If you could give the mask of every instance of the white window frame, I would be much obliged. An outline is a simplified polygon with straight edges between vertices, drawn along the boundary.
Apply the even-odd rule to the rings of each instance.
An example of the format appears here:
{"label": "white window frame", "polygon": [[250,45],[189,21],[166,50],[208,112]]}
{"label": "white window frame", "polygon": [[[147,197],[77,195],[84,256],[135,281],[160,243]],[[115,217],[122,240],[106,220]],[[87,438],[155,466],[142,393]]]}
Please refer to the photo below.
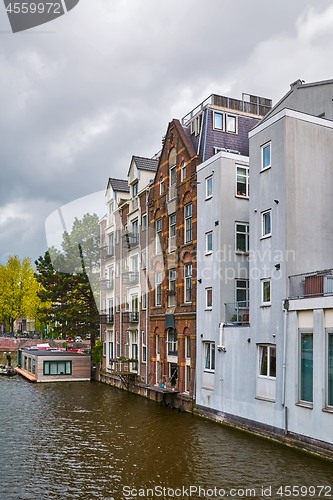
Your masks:
{"label": "white window frame", "polygon": [[[270,168],[271,168],[272,160],[272,154],[271,145],[271,141],[270,141],[268,142],[267,142],[261,146],[261,171],[264,171]],[[265,165],[264,164],[264,152],[266,148],[269,148],[269,152],[270,156],[269,160],[269,164]]]}
{"label": "white window frame", "polygon": [[147,309],[147,292],[143,291],[145,292],[142,292],[142,309],[145,310]]}
{"label": "white window frame", "polygon": [[[205,290],[205,296],[206,306],[206,310],[211,310],[212,308],[212,299],[213,301],[212,292],[212,287],[207,287]],[[209,292],[211,292],[211,296],[210,305],[209,304]]]}
{"label": "white window frame", "polygon": [[[186,263],[188,264],[184,264],[184,303],[192,303],[192,263]],[[190,289],[189,296],[190,297],[187,297],[188,291]],[[191,300],[186,299],[188,298]]]}
{"label": "white window frame", "polygon": [[162,305],[162,273],[163,272],[159,271],[155,273],[155,306],[157,306],[158,307]]}
{"label": "white window frame", "polygon": [[141,265],[142,269],[146,269],[147,266],[146,251],[142,251],[141,256]]}
{"label": "white window frame", "polygon": [[147,213],[144,213],[142,216],[142,231],[146,230],[147,228]]}
{"label": "white window frame", "polygon": [[169,274],[168,278],[169,282],[168,290],[175,293],[173,294],[168,295],[168,307],[174,307],[176,303],[176,285],[177,273],[176,269],[169,269]]}
{"label": "white window frame", "polygon": [[165,182],[163,176],[162,178],[161,176],[159,185],[160,187],[160,195],[163,195],[165,192]]}
{"label": "white window frame", "polygon": [[137,196],[138,194],[138,192],[139,182],[137,181],[133,183],[132,188],[132,196],[133,198]]}
{"label": "white window frame", "polygon": [[[249,166],[245,165],[236,164],[236,197],[247,199],[249,198]],[[241,177],[245,178],[245,190],[246,194],[245,195],[241,194],[240,193],[237,188],[238,186],[238,178]],[[244,169],[246,174],[238,173],[238,169]]]}
{"label": "white window frame", "polygon": [[[184,229],[184,242],[185,244],[189,243],[193,241],[193,218],[192,220],[193,214],[193,207],[192,202],[190,203],[185,205],[184,208],[184,222],[185,220]],[[190,211],[190,215],[187,215],[187,207],[191,207]],[[188,239],[188,235],[190,236]]]}
{"label": "white window frame", "polygon": [[209,175],[205,180],[205,187],[206,197],[205,199],[207,200],[213,197],[213,175]]}
{"label": "white window frame", "polygon": [[216,355],[215,342],[203,342],[203,349],[204,357],[203,355],[204,363],[204,371],[207,372],[214,373],[215,371],[215,361]]}
{"label": "white window frame", "polygon": [[[271,289],[271,278],[265,278],[261,280],[261,305],[264,306],[270,306],[271,304],[271,294],[272,290]],[[265,301],[265,284],[268,283],[269,283],[269,301]]]}
{"label": "white window frame", "polygon": [[[276,366],[277,368],[276,359],[276,354],[277,350],[275,344],[258,344],[258,373],[257,375],[259,378],[263,378],[272,380],[276,380]],[[262,362],[262,353],[264,349],[268,352],[266,352],[267,366],[267,374],[260,373],[262,372],[261,360]],[[275,350],[275,370],[275,375],[271,375],[272,370],[271,367],[271,360],[274,356],[271,356],[271,350]]]}
{"label": "white window frame", "polygon": [[[241,306],[239,306],[239,309],[246,308],[250,307],[249,306],[249,280],[247,279],[240,278],[236,278],[235,283],[235,302],[237,303],[241,303],[245,302],[245,304]],[[245,300],[238,300],[238,290],[243,291],[245,290]],[[239,286],[239,282],[245,282],[246,287],[240,286]]]}
{"label": "white window frame", "polygon": [[171,253],[175,251],[176,249],[176,213],[173,213],[169,215],[169,239],[168,252]]}
{"label": "white window frame", "polygon": [[205,234],[205,255],[209,255],[212,254],[213,250],[213,231],[210,231]]}
{"label": "white window frame", "polygon": [[191,359],[191,338],[188,336],[186,336],[185,339],[185,358],[187,359]]}
{"label": "white window frame", "polygon": [[162,218],[160,218],[156,220],[155,225],[156,238],[155,241],[155,254],[157,255],[162,253]]}
{"label": "white window frame", "polygon": [[[238,123],[237,116],[232,114],[227,114],[225,119],[226,121],[226,131],[227,133],[236,134],[238,133]],[[234,130],[229,128],[229,119],[232,119],[234,124],[235,125]]]}
{"label": "white window frame", "polygon": [[[272,209],[268,209],[262,212],[261,213],[261,228],[262,232],[261,239],[271,237],[272,233]],[[270,228],[270,232],[267,232],[266,234],[266,218],[269,214]]]}
{"label": "white window frame", "polygon": [[181,181],[183,182],[186,178],[186,163],[184,160],[181,165]]}
{"label": "white window frame", "polygon": [[[216,130],[221,131],[225,131],[225,117],[224,113],[214,111],[213,116],[213,129]],[[215,117],[218,115],[221,116],[222,120],[222,128],[218,127],[216,127],[216,121]]]}
{"label": "white window frame", "polygon": [[[249,253],[249,223],[236,221],[235,224],[235,252],[245,254]],[[243,250],[236,247],[240,246],[237,243],[238,239],[238,235],[245,235],[245,250]],[[240,231],[238,227],[239,226],[243,226],[245,229],[245,231]]]}

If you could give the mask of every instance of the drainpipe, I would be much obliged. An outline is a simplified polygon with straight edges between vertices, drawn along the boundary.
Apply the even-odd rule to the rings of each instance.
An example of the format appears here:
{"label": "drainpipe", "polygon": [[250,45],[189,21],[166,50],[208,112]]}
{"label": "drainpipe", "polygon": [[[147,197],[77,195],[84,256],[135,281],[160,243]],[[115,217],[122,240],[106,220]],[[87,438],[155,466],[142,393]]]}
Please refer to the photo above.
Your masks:
{"label": "drainpipe", "polygon": [[[197,150],[197,155],[201,154],[200,153],[201,142],[202,136],[202,132],[203,126],[205,115],[206,113],[206,122],[207,120],[207,112],[205,113],[204,111],[203,115],[203,119],[201,123],[201,128],[199,138]],[[206,109],[207,111],[207,108]]]}
{"label": "drainpipe", "polygon": [[224,345],[223,344],[223,329],[225,324],[222,322],[223,323],[219,323],[219,345],[217,347],[218,351],[221,352],[226,352],[226,349]]}
{"label": "drainpipe", "polygon": [[284,310],[284,316],[283,339],[283,361],[282,384],[282,405],[284,409],[284,432],[286,435],[288,431],[287,412],[287,407],[285,406],[286,392],[286,366],[287,344],[287,321],[288,317],[289,301],[286,299],[283,304]]}
{"label": "drainpipe", "polygon": [[204,147],[202,162],[206,161],[205,160],[206,148],[207,137],[208,123],[208,113],[209,109],[207,106],[206,111],[206,115],[205,130]]}

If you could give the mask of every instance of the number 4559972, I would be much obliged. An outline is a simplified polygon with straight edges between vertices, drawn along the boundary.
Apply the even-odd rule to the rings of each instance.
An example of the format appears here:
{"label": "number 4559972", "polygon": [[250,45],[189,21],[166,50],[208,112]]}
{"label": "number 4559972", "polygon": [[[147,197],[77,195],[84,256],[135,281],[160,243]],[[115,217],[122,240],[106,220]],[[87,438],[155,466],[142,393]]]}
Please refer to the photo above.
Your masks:
{"label": "number 4559972", "polygon": [[10,3],[6,9],[7,12],[12,13],[33,13],[31,14],[38,13],[46,13],[61,14],[61,7],[60,3],[22,3]]}

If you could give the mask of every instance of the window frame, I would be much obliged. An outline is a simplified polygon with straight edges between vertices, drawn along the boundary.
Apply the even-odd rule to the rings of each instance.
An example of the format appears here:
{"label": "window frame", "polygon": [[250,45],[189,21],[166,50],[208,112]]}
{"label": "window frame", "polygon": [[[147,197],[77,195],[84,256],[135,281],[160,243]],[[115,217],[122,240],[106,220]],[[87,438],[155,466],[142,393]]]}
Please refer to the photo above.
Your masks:
{"label": "window frame", "polygon": [[[268,141],[262,145],[261,146],[261,172],[262,172],[270,168],[271,168],[272,160],[272,156],[271,141]],[[264,153],[267,148],[269,148],[269,164],[265,165],[264,161],[265,155]]]}
{"label": "window frame", "polygon": [[178,356],[178,337],[177,330],[174,328],[168,328],[167,335],[167,355],[170,356]]}
{"label": "window frame", "polygon": [[160,307],[162,304],[162,273],[161,271],[157,271],[156,273],[155,271],[155,307]]}
{"label": "window frame", "polygon": [[203,343],[203,348],[204,354],[203,358],[204,362],[204,372],[213,373],[215,373],[215,354],[216,356],[215,342],[213,341],[206,341],[204,342]]}
{"label": "window frame", "polygon": [[[225,113],[217,112],[219,111],[214,111],[213,114],[213,129],[219,131],[224,132],[225,130]],[[222,128],[216,126],[216,118],[214,118],[218,115],[221,116],[222,124]]]}
{"label": "window frame", "polygon": [[133,198],[137,196],[138,194],[138,192],[139,182],[137,181],[132,184],[132,196]]}
{"label": "window frame", "polygon": [[[272,210],[271,208],[261,212],[261,239],[264,239],[272,236]],[[269,214],[269,220],[270,228],[269,226],[270,231],[266,233],[266,216],[268,216]]]}
{"label": "window frame", "polygon": [[[276,357],[277,351],[276,344],[265,344],[258,344],[258,370],[257,377],[276,381],[276,371],[277,366],[276,361]],[[266,349],[266,373],[261,373],[263,367],[262,362],[262,358],[263,360],[261,353]],[[271,375],[272,370],[271,369],[271,363],[272,359],[275,359],[275,365],[273,371],[275,375]],[[271,350],[275,350],[275,356],[271,356]]]}
{"label": "window frame", "polygon": [[173,293],[168,295],[168,307],[174,307],[176,304],[176,287],[177,273],[176,268],[171,268],[173,269],[169,269],[168,276],[168,290],[171,292],[175,292]]}
{"label": "window frame", "polygon": [[[272,282],[271,278],[265,278],[261,279],[261,306],[270,306],[271,304],[271,282]],[[269,283],[269,300],[267,301],[264,300],[265,296],[265,283]]]}
{"label": "window frame", "polygon": [[212,230],[205,233],[205,255],[209,255],[213,253],[213,232]]}
{"label": "window frame", "polygon": [[[193,270],[192,263],[185,263],[184,266],[184,302],[185,304],[189,303],[188,304],[192,303],[192,274]],[[190,300],[186,299],[190,298]]]}
{"label": "window frame", "polygon": [[[213,174],[212,174],[206,178],[205,181],[205,199],[207,200],[212,198],[213,196]],[[209,184],[211,184],[210,188],[209,189]]]}
{"label": "window frame", "polygon": [[[313,408],[313,401],[314,391],[313,393],[314,385],[314,372],[313,368],[314,354],[313,345],[314,347],[313,329],[305,329],[299,329],[299,367],[298,374],[299,378],[298,391],[299,404]],[[302,346],[302,337],[311,335],[312,345],[312,364],[311,373],[312,377],[311,384],[311,400],[303,398],[305,389],[304,384],[303,386],[304,381],[303,376],[304,376],[303,367]]]}
{"label": "window frame", "polygon": [[[244,165],[236,164],[236,192],[235,196],[241,198],[245,199],[249,199],[249,167],[248,165]],[[240,191],[238,191],[238,177],[244,177],[245,179],[245,190],[246,194],[240,194]],[[242,174],[238,173],[238,169],[245,169],[245,174]]]}
{"label": "window frame", "polygon": [[[212,310],[212,287],[206,287],[205,290],[205,300],[206,310]],[[209,291],[210,293],[210,300],[209,297]]]}
{"label": "window frame", "polygon": [[147,229],[147,213],[143,213],[145,214],[142,214],[142,218],[141,227],[142,231],[148,230]]}
{"label": "window frame", "polygon": [[[245,305],[241,306],[238,307],[241,309],[248,309],[249,307],[249,279],[241,278],[236,278],[235,281],[235,300],[236,304],[241,303],[245,303]],[[238,300],[238,291],[244,291],[245,289],[245,300]],[[244,289],[244,287],[239,286],[239,282],[245,282],[246,285]]]}
{"label": "window frame", "polygon": [[[247,254],[249,253],[249,223],[247,222],[242,222],[236,221],[235,224],[235,251],[236,253]],[[238,243],[239,237],[242,235],[246,236],[245,237],[245,250],[243,250],[236,247],[241,246]],[[238,231],[240,230],[236,227],[239,226],[243,226],[245,227],[245,231]]]}
{"label": "window frame", "polygon": [[155,225],[155,254],[158,255],[162,253],[162,218],[160,218],[156,220]]}
{"label": "window frame", "polygon": [[[184,206],[184,243],[187,244],[192,242],[193,240],[193,208],[192,201]],[[187,215],[187,210],[190,206],[190,215]]]}
{"label": "window frame", "polygon": [[[226,124],[225,125],[226,132],[228,133],[237,135],[238,131],[238,121],[237,116],[233,114],[227,113],[225,119]],[[229,130],[229,125],[228,121],[229,119],[233,119],[235,125],[234,130]]]}
{"label": "window frame", "polygon": [[[43,376],[61,376],[72,375],[72,360],[43,360]],[[64,363],[65,365],[65,373],[58,373],[58,367],[60,363]],[[53,366],[57,366],[57,373],[50,373],[51,364]],[[49,370],[48,368],[49,373],[46,372],[46,364],[48,364],[49,368]],[[67,364],[69,364],[71,370],[67,371]]]}
{"label": "window frame", "polygon": [[181,182],[185,181],[186,177],[186,163],[184,160],[181,164]]}

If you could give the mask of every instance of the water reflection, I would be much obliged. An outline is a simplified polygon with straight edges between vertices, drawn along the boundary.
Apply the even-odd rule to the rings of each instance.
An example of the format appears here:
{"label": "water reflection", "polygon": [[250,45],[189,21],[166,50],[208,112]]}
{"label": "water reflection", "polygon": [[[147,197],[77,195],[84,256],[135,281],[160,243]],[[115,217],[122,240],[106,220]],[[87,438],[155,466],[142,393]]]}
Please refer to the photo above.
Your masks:
{"label": "water reflection", "polygon": [[97,383],[67,383],[31,384],[18,377],[12,378],[0,377],[0,391],[2,406],[0,437],[1,448],[0,463],[0,498],[11,500],[26,499],[57,500],[78,499],[83,500],[123,498],[123,486],[146,488],[159,485],[173,488],[194,485],[206,488],[219,487],[228,488],[232,487],[259,488],[263,485],[298,484],[332,484],[333,468],[332,464],[280,445],[188,414],[181,414],[140,397]]}

